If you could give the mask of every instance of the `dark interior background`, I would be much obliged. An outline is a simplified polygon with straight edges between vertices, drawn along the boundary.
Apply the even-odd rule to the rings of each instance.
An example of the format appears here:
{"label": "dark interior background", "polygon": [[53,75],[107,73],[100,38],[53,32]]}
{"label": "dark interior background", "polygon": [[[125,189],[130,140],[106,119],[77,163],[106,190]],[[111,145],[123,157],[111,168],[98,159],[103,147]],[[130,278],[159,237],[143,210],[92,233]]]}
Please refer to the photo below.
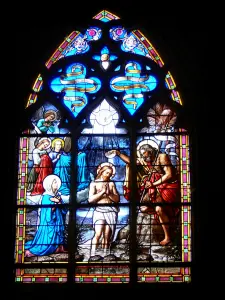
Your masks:
{"label": "dark interior background", "polygon": [[[12,182],[15,182],[15,166],[16,162],[12,156],[14,152],[16,136],[23,121],[24,108],[33,84],[40,70],[40,66],[44,64],[63,40],[71,31],[87,28],[93,16],[104,9],[116,14],[129,26],[140,29],[148,38],[156,49],[171,72],[174,78],[183,101],[184,108],[194,129],[193,160],[193,238],[194,251],[193,256],[193,283],[185,290],[190,291],[192,286],[201,287],[203,274],[210,276],[210,265],[208,260],[210,245],[206,238],[206,231],[208,227],[208,218],[207,209],[210,196],[207,188],[209,175],[206,171],[205,167],[207,151],[206,147],[208,135],[205,131],[208,118],[207,87],[210,88],[210,80],[208,83],[207,64],[210,54],[209,32],[207,26],[208,22],[203,6],[200,11],[184,3],[180,8],[174,4],[167,10],[162,10],[160,3],[151,8],[151,2],[144,2],[134,5],[129,2],[125,4],[121,2],[117,5],[98,5],[94,3],[79,3],[79,8],[65,3],[60,6],[56,7],[56,3],[52,4],[52,8],[47,8],[42,4],[19,6],[20,12],[16,19],[14,28],[16,36],[15,47],[13,53],[16,63],[16,89],[13,101],[13,109],[11,119],[12,127],[8,130],[10,147],[11,151],[7,153],[9,162],[8,169],[8,200],[7,208],[9,212],[8,222],[9,230],[7,241],[9,248],[8,255],[10,268],[7,268],[9,276],[9,284],[12,285],[11,274],[13,263],[13,251],[12,247],[13,243],[12,227],[14,222],[13,204],[15,193],[12,188]],[[158,289],[165,292],[166,288],[161,286],[156,287],[150,286],[140,287],[136,290],[146,298],[148,294],[143,294],[142,289],[158,293]],[[106,286],[100,298],[109,296],[111,288],[114,292],[122,290],[122,287],[112,287]],[[93,288],[85,286],[86,290],[86,296],[93,294]],[[25,283],[22,291],[29,293],[32,289]],[[171,288],[174,292],[184,288],[176,286]],[[59,292],[59,288],[50,291],[52,295]],[[62,293],[68,293],[65,289],[61,288]],[[44,288],[47,294],[50,289]],[[11,140],[12,128],[14,136]],[[7,105],[11,105],[9,101]]]}

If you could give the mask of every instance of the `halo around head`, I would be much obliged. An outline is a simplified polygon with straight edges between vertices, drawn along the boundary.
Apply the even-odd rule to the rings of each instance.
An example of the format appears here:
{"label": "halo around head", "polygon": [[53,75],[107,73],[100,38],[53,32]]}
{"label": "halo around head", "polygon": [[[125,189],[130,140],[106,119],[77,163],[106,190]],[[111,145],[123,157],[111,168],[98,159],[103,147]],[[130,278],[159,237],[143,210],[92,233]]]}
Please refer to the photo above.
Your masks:
{"label": "halo around head", "polygon": [[42,138],[38,141],[38,144],[43,141],[46,140],[50,143],[49,144],[45,149],[49,149],[51,145],[51,139],[49,138],[44,137]]}
{"label": "halo around head", "polygon": [[55,149],[55,145],[57,141],[60,141],[61,143],[62,148],[64,148],[65,143],[63,139],[61,138],[54,138],[56,139],[52,140],[52,144],[51,144],[53,149],[54,147]]}
{"label": "halo around head", "polygon": [[115,175],[115,171],[116,173],[115,167],[112,163],[106,162],[105,163],[101,163],[98,167],[97,170],[97,174],[98,174],[102,167],[107,166],[112,168],[113,172],[110,178],[113,178]]}
{"label": "halo around head", "polygon": [[156,142],[150,139],[145,139],[140,142],[139,143],[137,146],[137,156],[140,157],[140,147],[144,145],[149,145],[155,149],[158,150],[159,146],[158,145]]}

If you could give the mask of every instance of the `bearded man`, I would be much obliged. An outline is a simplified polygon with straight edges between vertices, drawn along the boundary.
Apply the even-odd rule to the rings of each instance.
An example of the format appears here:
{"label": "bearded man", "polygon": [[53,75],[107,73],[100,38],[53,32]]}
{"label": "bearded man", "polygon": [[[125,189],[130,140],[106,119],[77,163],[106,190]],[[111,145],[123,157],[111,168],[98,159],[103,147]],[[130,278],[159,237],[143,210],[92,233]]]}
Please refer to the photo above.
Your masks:
{"label": "bearded man", "polygon": [[[160,241],[160,245],[165,246],[171,243],[170,225],[174,223],[180,209],[174,205],[170,205],[179,201],[179,183],[177,178],[176,171],[171,162],[169,155],[160,152],[151,145],[146,142],[146,144],[142,143],[138,150],[137,167],[137,183],[140,201],[140,211],[144,213],[153,214],[156,220],[162,227],[164,234],[164,239]],[[124,187],[124,196],[128,201],[130,198],[131,189],[130,182],[130,175],[131,171],[130,164],[130,157],[122,153],[118,150],[113,150],[111,151],[126,163],[126,173]]]}

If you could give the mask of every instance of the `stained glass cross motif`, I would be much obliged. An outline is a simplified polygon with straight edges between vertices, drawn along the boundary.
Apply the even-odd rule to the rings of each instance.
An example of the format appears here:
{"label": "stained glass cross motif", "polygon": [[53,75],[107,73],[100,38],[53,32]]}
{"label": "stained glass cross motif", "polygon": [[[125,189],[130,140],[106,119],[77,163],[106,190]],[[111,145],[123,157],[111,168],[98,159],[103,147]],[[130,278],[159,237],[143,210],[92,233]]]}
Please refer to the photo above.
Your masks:
{"label": "stained glass cross motif", "polygon": [[91,93],[89,94],[96,93],[101,87],[101,82],[98,78],[94,77],[86,78],[86,67],[79,63],[73,63],[67,67],[66,72],[60,76],[52,80],[50,84],[50,88],[55,92],[60,93],[64,93],[63,98],[64,103],[73,113],[75,117],[79,114],[82,109],[86,106],[88,102],[88,98],[86,93]]}
{"label": "stained glass cross motif", "polygon": [[106,70],[106,68],[107,70],[110,64],[110,61],[113,61],[118,58],[118,57],[109,53],[109,49],[105,46],[101,51],[101,55],[94,55],[93,58],[95,60],[100,61],[101,66]]}
{"label": "stained glass cross motif", "polygon": [[125,76],[118,76],[113,78],[110,83],[110,86],[113,91],[121,93],[124,93],[123,100],[123,104],[132,116],[136,112],[143,103],[144,99],[143,93],[151,91],[155,89],[157,84],[157,81],[155,77],[151,75],[147,75],[141,74],[142,68],[140,64],[136,62],[132,61],[127,63],[125,67]]}

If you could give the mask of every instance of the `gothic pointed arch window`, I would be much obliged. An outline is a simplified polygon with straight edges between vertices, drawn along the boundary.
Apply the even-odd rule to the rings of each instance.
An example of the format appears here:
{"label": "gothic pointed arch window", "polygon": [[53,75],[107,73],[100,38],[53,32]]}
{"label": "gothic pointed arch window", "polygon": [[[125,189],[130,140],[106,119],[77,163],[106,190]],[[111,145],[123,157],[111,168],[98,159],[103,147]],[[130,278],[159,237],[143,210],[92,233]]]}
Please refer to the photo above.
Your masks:
{"label": "gothic pointed arch window", "polygon": [[139,29],[127,29],[117,16],[105,10],[94,16],[88,27],[80,31],[75,30],[69,33],[45,64],[35,81],[26,106],[27,125],[21,132],[18,142],[18,178],[16,203],[15,266],[15,281],[19,283],[60,283],[71,282],[75,284],[90,283],[116,283],[129,284],[170,282],[171,283],[187,283],[191,281],[191,262],[192,258],[191,229],[190,156],[189,131],[182,118],[183,112],[182,100],[172,75],[164,66],[162,58],[148,39]]}

